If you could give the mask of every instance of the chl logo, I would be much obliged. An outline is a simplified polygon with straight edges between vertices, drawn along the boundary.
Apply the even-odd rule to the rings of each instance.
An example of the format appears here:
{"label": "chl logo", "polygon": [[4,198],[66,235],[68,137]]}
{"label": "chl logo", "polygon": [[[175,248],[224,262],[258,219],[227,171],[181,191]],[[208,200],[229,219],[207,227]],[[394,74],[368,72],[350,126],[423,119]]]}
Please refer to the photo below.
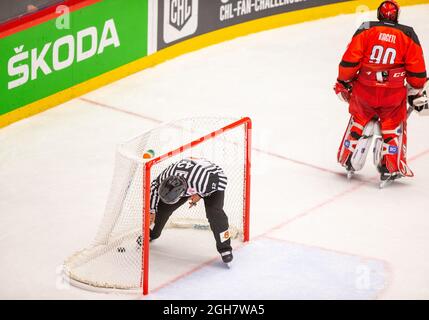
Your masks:
{"label": "chl logo", "polygon": [[164,0],[164,42],[169,43],[180,39],[193,34],[196,32],[198,25],[198,0]]}
{"label": "chl logo", "polygon": [[174,27],[180,31],[182,30],[182,29],[192,16],[192,1],[190,0],[172,0],[171,2],[170,0],[170,4],[169,13],[170,11],[169,23]]}

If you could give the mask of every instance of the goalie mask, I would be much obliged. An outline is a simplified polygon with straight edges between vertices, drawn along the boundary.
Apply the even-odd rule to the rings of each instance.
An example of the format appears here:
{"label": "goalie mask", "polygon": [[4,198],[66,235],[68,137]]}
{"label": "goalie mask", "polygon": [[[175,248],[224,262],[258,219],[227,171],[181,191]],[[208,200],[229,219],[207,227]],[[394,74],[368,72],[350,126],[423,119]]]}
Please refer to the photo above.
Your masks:
{"label": "goalie mask", "polygon": [[398,20],[400,12],[400,8],[397,2],[393,0],[389,1],[383,1],[378,8],[377,13],[377,17],[379,21],[388,21],[396,23],[398,23]]}
{"label": "goalie mask", "polygon": [[167,204],[173,204],[177,203],[182,196],[185,195],[187,189],[187,185],[186,181],[183,177],[179,176],[170,176],[164,180],[161,184],[159,188],[159,195],[162,201]]}

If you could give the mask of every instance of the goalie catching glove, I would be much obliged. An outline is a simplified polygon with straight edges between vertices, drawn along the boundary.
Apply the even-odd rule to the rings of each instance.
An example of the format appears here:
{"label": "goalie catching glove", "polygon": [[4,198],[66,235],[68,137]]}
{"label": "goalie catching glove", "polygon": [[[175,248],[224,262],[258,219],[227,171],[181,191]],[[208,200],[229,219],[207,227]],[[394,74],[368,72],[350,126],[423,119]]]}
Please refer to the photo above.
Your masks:
{"label": "goalie catching glove", "polygon": [[425,85],[422,89],[416,89],[408,85],[408,101],[409,105],[413,107],[415,111],[420,112],[424,110],[428,110],[429,108],[429,100],[428,96],[427,91],[429,88],[429,81],[427,81]]}
{"label": "goalie catching glove", "polygon": [[334,90],[336,94],[340,100],[348,103],[350,101],[352,89],[352,85],[350,81],[337,80],[337,81],[334,87]]}

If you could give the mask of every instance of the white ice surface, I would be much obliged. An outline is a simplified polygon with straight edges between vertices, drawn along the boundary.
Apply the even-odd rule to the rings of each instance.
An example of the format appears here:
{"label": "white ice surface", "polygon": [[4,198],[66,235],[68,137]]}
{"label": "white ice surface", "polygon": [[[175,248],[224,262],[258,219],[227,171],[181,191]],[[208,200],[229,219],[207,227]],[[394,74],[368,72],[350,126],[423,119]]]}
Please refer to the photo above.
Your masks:
{"label": "white ice surface", "polygon": [[235,259],[230,268],[225,267],[221,260],[217,260],[161,289],[152,293],[148,298],[153,299],[195,299],[197,293],[199,299],[251,299],[255,300],[274,299],[368,299],[375,298],[384,287],[386,281],[385,266],[382,261],[364,259],[360,257],[325,250],[300,244],[289,243],[282,240],[264,238],[255,240],[236,251]]}
{"label": "white ice surface", "polygon": [[[256,276],[262,263],[244,265],[241,282],[234,282],[235,297],[246,297],[246,292],[253,289],[265,293],[260,298],[396,298],[429,299],[429,148],[427,119],[413,115],[409,122],[409,154],[415,178],[401,181],[382,191],[376,189],[376,171],[369,163],[354,181],[346,181],[335,160],[337,148],[348,120],[347,106],[338,101],[332,91],[340,58],[359,22],[352,14],[254,34],[191,53],[131,76],[53,109],[0,130],[0,298],[85,299],[137,298],[136,296],[93,293],[65,285],[60,279],[60,267],[65,257],[91,243],[101,219],[111,179],[116,145],[160,122],[193,115],[250,116],[254,122],[253,184],[252,189],[251,234],[254,243],[237,249],[234,273],[239,272],[239,264],[261,255],[261,251],[249,249],[263,243],[263,254],[280,254],[281,250],[265,237],[282,240],[285,256],[270,260],[273,272],[260,279]],[[181,298],[175,288],[184,289],[182,298],[200,298],[198,273],[207,272],[215,282],[223,271],[212,267],[217,257],[210,234],[167,230],[151,250],[151,280],[152,298]],[[429,5],[402,8],[402,22],[413,26],[419,35],[428,62],[429,42]],[[362,295],[356,295],[356,289],[346,285],[361,280],[365,273],[351,257],[366,259],[379,276],[375,282],[377,289]],[[300,266],[309,265],[310,274],[321,281],[305,283]],[[336,281],[331,270],[343,271],[349,276]],[[292,262],[286,258],[291,251],[298,258]],[[344,294],[339,297],[333,289],[342,288]],[[288,278],[288,288],[280,281]],[[356,274],[349,271],[356,264]],[[324,279],[331,279],[330,288]],[[305,295],[311,289],[315,295]],[[340,269],[345,263],[350,268]],[[203,287],[210,287],[209,280]]]}

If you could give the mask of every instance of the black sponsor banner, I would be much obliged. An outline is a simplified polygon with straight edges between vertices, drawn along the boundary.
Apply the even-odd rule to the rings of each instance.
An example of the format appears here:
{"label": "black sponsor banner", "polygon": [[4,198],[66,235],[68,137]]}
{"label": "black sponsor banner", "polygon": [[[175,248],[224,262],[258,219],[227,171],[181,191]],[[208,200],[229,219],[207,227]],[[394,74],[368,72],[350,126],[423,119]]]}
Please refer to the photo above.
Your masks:
{"label": "black sponsor banner", "polygon": [[248,21],[273,15],[294,11],[336,3],[351,1],[352,0],[158,0],[158,50],[162,49],[187,39],[216,30]]}

